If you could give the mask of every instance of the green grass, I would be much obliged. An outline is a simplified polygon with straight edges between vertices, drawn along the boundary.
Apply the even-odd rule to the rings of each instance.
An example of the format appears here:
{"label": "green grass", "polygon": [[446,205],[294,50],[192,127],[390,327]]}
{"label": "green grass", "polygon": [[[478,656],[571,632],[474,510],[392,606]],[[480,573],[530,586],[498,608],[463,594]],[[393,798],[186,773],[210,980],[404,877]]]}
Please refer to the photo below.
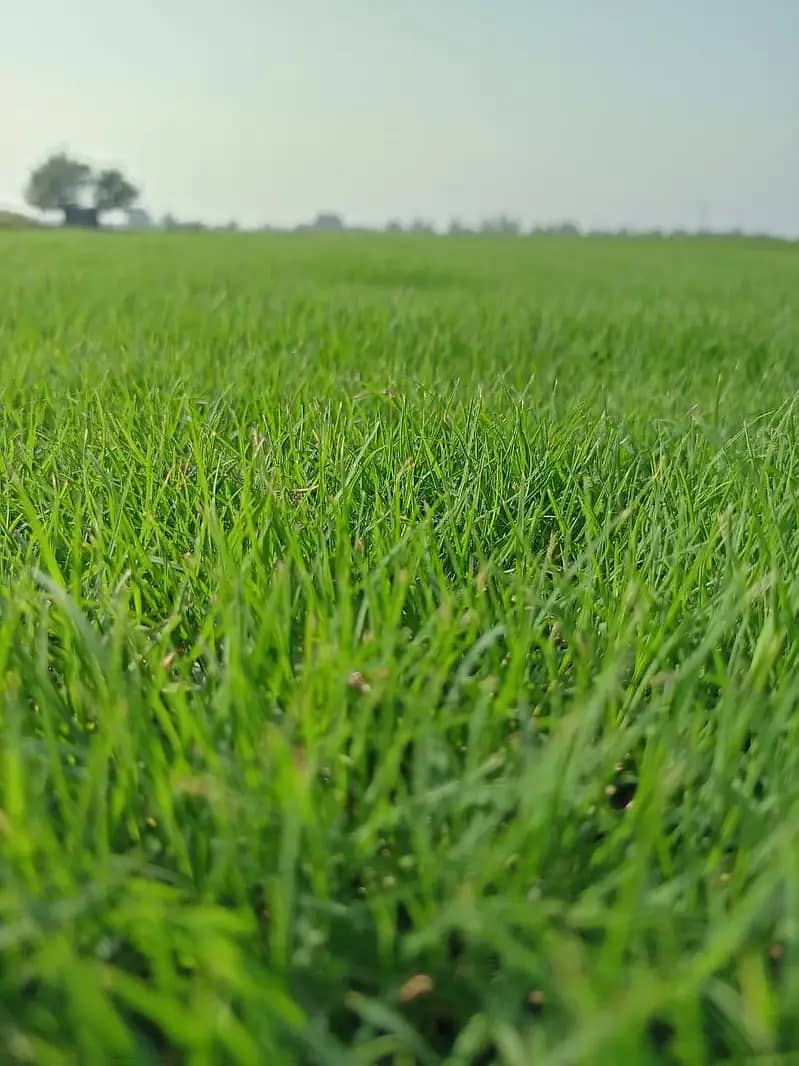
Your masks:
{"label": "green grass", "polygon": [[799,1049],[799,319],[799,248],[774,243],[533,241],[41,233],[0,234],[0,1061],[45,1063],[424,1064],[712,1063]]}

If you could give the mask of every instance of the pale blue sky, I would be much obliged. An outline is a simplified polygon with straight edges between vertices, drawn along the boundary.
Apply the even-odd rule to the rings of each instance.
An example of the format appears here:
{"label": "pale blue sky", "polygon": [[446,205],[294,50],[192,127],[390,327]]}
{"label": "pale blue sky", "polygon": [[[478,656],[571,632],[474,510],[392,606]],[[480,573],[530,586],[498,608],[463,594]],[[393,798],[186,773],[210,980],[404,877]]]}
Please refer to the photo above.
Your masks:
{"label": "pale blue sky", "polygon": [[736,226],[799,235],[799,0],[337,0],[79,0],[3,0],[0,24],[0,204],[18,204],[28,169],[52,149],[65,147],[95,162],[121,164],[144,189],[143,204],[155,212],[220,221],[288,223],[334,208],[353,221],[380,223],[390,216],[472,220],[505,210],[526,222],[573,219],[584,225]]}

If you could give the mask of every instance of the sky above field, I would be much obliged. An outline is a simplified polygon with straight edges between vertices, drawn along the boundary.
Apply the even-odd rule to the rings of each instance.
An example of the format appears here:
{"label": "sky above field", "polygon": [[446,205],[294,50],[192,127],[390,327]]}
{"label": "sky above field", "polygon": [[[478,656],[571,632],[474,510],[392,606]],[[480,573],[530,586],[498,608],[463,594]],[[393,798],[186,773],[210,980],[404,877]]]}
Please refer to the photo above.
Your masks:
{"label": "sky above field", "polygon": [[143,189],[143,205],[153,212],[217,222],[290,224],[321,210],[338,210],[350,221],[379,224],[390,218],[470,221],[505,211],[527,224],[572,220],[591,227],[739,227],[799,236],[799,0],[404,0],[400,3],[350,0],[82,0],[77,7],[58,0],[3,0],[0,42],[0,206],[18,206],[28,171],[51,150],[65,148],[98,164],[120,164]]}

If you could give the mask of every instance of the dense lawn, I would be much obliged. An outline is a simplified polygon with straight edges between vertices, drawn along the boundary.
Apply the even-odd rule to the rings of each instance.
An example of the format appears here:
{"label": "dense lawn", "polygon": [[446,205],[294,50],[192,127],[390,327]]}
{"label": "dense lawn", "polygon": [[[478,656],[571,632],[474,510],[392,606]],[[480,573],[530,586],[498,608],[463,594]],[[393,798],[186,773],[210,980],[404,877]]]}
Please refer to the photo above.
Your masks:
{"label": "dense lawn", "polygon": [[71,234],[0,233],[0,1061],[52,1064],[435,1064],[704,1063],[799,1047],[799,246],[777,244]]}

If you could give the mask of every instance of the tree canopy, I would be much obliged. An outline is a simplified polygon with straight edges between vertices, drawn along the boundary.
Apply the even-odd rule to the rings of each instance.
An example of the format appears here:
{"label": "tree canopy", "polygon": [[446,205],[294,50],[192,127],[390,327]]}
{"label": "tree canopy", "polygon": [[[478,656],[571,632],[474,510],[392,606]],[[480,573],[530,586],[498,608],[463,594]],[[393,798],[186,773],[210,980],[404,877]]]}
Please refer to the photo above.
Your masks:
{"label": "tree canopy", "polygon": [[118,169],[112,168],[96,172],[86,163],[70,158],[64,152],[54,154],[32,172],[25,193],[25,198],[30,205],[42,210],[60,210],[64,212],[81,205],[94,208],[99,213],[131,207],[138,200],[139,191]]}
{"label": "tree canopy", "polygon": [[118,169],[106,169],[96,175],[94,192],[95,196],[95,205],[100,212],[113,210],[126,209],[134,204],[138,196],[138,191],[135,186],[128,181]]}
{"label": "tree canopy", "polygon": [[70,158],[63,153],[53,155],[32,172],[25,194],[27,202],[33,206],[43,210],[64,210],[79,203],[92,175],[91,168],[86,164]]}

